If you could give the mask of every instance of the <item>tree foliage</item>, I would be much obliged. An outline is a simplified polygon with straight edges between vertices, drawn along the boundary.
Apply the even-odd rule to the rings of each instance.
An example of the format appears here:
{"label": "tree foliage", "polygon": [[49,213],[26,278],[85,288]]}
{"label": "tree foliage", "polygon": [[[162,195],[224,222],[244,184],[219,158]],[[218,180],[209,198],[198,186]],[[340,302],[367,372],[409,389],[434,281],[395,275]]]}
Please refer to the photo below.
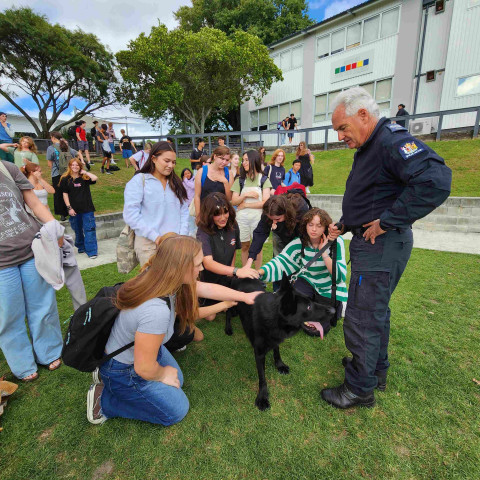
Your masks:
{"label": "tree foliage", "polygon": [[175,13],[175,17],[180,23],[182,29],[198,32],[202,27],[209,27],[216,28],[230,34],[240,29],[257,36],[267,45],[295,32],[303,29],[313,24],[314,20],[307,15],[308,7],[306,0],[192,0],[192,6],[181,6]]}
{"label": "tree foliage", "polygon": [[268,50],[257,37],[242,31],[237,31],[228,37],[224,32],[211,28],[202,28],[198,33],[179,29],[169,31],[163,24],[152,28],[150,35],[141,34],[137,39],[129,43],[128,49],[117,53],[117,59],[123,80],[120,98],[123,103],[130,104],[133,110],[149,120],[154,125],[160,122],[161,118],[168,114],[192,124],[196,132],[204,132],[206,119],[217,109],[227,111],[252,98],[257,101],[268,92],[273,82],[281,80],[282,76],[280,71],[269,56]]}
{"label": "tree foliage", "polygon": [[[99,108],[116,103],[113,91],[117,83],[114,72],[115,65],[114,56],[103,46],[95,35],[86,33],[79,29],[71,31],[60,25],[51,25],[45,16],[36,15],[30,8],[13,8],[0,13],[0,94],[4,97],[28,119],[39,136],[46,136],[61,114],[69,109],[74,98],[84,99],[85,106],[69,119],[54,128],[59,129],[66,125]],[[19,90],[32,98],[39,110],[40,130],[34,120],[16,101]]]}

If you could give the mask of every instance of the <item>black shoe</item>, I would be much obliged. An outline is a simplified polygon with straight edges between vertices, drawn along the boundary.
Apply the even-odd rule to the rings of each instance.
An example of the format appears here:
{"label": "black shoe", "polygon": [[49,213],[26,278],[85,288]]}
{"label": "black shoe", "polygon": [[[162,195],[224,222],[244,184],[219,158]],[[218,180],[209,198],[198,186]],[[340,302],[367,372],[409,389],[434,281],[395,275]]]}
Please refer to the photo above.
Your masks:
{"label": "black shoe", "polygon": [[110,169],[107,169],[105,173],[109,175],[113,175],[113,172],[110,171]]}
{"label": "black shoe", "polygon": [[[387,378],[387,370],[383,370],[385,371],[375,371],[375,376],[377,376],[377,378],[378,382],[376,387],[375,388],[382,392],[386,390]],[[352,358],[350,357],[343,357],[342,360],[342,364],[346,369],[347,365],[347,364],[352,362]]]}
{"label": "black shoe", "polygon": [[375,397],[373,392],[366,395],[357,395],[350,391],[344,383],[339,386],[334,388],[324,389],[321,391],[321,395],[324,400],[336,408],[345,409],[358,406],[370,408],[375,405]]}
{"label": "black shoe", "polygon": [[89,163],[87,163],[85,164],[88,171],[90,171],[91,168]]}
{"label": "black shoe", "polygon": [[62,221],[66,221],[67,220],[66,216],[62,215],[61,214],[60,220]]}
{"label": "black shoe", "polygon": [[101,168],[101,173],[104,174],[105,172],[105,170],[103,166]]}

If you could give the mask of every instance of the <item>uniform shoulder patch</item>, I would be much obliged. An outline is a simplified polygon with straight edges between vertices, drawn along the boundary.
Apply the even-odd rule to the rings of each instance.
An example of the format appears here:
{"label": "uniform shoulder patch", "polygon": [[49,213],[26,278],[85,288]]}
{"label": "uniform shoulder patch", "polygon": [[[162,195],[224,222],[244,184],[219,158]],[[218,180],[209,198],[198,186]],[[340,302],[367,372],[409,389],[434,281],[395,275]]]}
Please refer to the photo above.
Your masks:
{"label": "uniform shoulder patch", "polygon": [[406,131],[408,130],[404,127],[396,123],[392,123],[385,126],[392,132],[401,131]]}
{"label": "uniform shoulder patch", "polygon": [[399,151],[401,155],[404,159],[408,159],[413,156],[421,152],[425,151],[425,150],[422,146],[418,146],[413,140],[411,140],[399,146]]}

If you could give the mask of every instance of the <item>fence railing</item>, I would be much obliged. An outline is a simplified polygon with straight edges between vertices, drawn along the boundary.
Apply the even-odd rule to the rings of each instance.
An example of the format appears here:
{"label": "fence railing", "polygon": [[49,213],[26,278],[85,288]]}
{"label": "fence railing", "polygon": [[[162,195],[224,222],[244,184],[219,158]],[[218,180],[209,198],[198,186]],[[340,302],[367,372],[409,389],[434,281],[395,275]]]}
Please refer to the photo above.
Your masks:
{"label": "fence railing", "polygon": [[[243,152],[247,148],[257,148],[262,145],[269,149],[284,145],[288,138],[288,133],[293,133],[292,146],[303,140],[307,145],[312,144],[319,146],[323,145],[323,150],[328,150],[329,145],[338,144],[337,135],[330,124],[291,131],[287,130],[272,130],[234,131],[193,134],[146,136],[130,135],[137,145],[139,143],[143,146],[147,140],[159,141],[171,137],[175,144],[175,149],[178,153],[189,151],[196,147],[196,140],[202,138],[206,140],[206,149],[210,155],[217,144],[218,137],[225,137],[225,145],[232,148],[236,148]],[[443,132],[474,130],[471,138],[477,138],[479,133],[480,115],[480,106],[466,108],[437,111],[397,117],[390,117],[390,121],[405,121],[405,125],[413,135],[435,134],[435,140],[440,141]],[[50,140],[42,139],[35,139],[38,148],[43,151],[51,144]],[[420,125],[414,120],[427,119],[422,128],[416,128]],[[461,119],[451,120],[453,115],[461,115]],[[71,140],[71,145],[75,149],[75,142]]]}

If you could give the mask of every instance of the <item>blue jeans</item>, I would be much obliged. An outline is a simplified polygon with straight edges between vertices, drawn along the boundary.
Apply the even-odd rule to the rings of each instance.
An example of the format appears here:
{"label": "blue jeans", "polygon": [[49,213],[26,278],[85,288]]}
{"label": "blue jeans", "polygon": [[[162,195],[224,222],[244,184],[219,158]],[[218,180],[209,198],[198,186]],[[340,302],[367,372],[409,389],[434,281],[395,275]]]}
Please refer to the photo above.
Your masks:
{"label": "blue jeans", "polygon": [[89,212],[85,213],[78,213],[74,216],[69,217],[70,224],[75,233],[75,245],[80,253],[86,252],[89,257],[95,255],[97,255],[98,251],[96,235],[96,226],[94,212]]}
{"label": "blue jeans", "polygon": [[[101,378],[105,385],[101,398],[101,406],[102,412],[107,418],[118,417],[141,420],[151,423],[160,424],[167,426],[180,422],[186,415],[189,409],[189,402],[183,390],[157,381],[147,381],[135,373],[134,366],[119,362],[111,358],[100,367]],[[169,351],[162,345],[158,354],[157,361],[162,367],[171,366],[177,369],[181,387],[183,383],[183,375],[178,364]]]}
{"label": "blue jeans", "polygon": [[[0,270],[0,347],[13,374],[20,379],[37,372],[37,363],[47,365],[60,357],[63,344],[56,301],[55,290],[40,276],[35,267],[33,258],[22,264]],[[32,341],[29,340],[25,320],[26,316]]]}
{"label": "blue jeans", "polygon": [[112,155],[115,153],[115,146],[114,142],[109,142],[110,147]]}

